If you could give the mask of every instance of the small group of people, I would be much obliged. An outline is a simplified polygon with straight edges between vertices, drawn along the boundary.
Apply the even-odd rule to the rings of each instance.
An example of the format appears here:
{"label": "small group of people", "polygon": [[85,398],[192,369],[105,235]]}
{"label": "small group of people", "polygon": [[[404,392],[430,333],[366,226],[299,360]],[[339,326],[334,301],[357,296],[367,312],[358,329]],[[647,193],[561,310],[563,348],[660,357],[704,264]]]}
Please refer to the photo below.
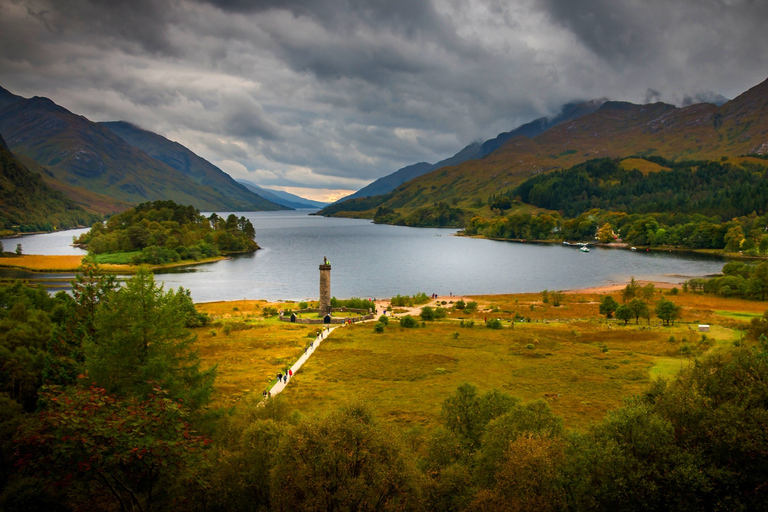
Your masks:
{"label": "small group of people", "polygon": [[288,379],[292,378],[293,374],[292,369],[287,369],[289,370],[277,374],[277,380],[278,382],[287,383]]}

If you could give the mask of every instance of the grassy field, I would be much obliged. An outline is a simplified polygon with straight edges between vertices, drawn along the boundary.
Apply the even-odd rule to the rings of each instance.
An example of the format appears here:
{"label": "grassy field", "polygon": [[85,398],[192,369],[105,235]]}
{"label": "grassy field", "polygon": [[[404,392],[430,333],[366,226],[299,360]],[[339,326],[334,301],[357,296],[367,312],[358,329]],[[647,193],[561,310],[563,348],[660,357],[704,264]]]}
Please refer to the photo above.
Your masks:
{"label": "grassy field", "polygon": [[[601,294],[567,294],[558,308],[542,301],[542,294],[526,294],[471,297],[480,304],[476,313],[451,309],[447,318],[415,329],[403,329],[394,318],[383,333],[375,333],[371,322],[337,329],[321,346],[282,394],[290,406],[303,413],[314,413],[355,398],[368,402],[382,419],[405,426],[433,427],[438,424],[441,402],[463,382],[474,383],[481,391],[498,388],[526,401],[545,397],[570,428],[582,429],[599,421],[610,410],[619,406],[625,398],[645,390],[653,378],[675,374],[700,354],[729,346],[741,339],[748,320],[768,308],[766,303],[682,293],[668,297],[683,307],[683,321],[671,327],[660,326],[658,320],[624,326],[622,322],[604,320],[597,311]],[[285,323],[263,316],[265,308],[296,309],[297,304],[241,301],[197,305],[213,317],[213,325],[198,329],[200,347],[205,365],[218,364],[217,403],[232,404],[250,393],[259,393],[274,379],[274,375],[296,360],[319,327]],[[485,328],[485,319],[500,318],[504,328],[496,330]],[[710,323],[710,333],[698,333],[697,323]],[[461,320],[475,322],[472,328],[460,327]]]}
{"label": "grassy field", "polygon": [[219,405],[231,405],[253,392],[258,395],[275,381],[276,374],[292,364],[302,355],[307,344],[315,338],[319,326],[279,322],[276,316],[264,317],[266,308],[282,309],[297,308],[297,303],[271,303],[264,301],[234,301],[197,304],[199,311],[208,313],[212,321],[210,325],[196,329],[203,367],[218,365],[218,374],[215,385],[216,392],[215,403]]}

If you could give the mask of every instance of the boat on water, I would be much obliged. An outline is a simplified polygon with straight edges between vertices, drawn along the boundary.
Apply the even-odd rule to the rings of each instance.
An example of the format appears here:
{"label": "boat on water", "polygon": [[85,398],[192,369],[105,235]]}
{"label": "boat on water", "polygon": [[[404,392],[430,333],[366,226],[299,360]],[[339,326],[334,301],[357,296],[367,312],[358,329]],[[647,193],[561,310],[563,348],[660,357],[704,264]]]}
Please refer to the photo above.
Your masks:
{"label": "boat on water", "polygon": [[636,247],[631,247],[630,249],[631,251],[635,251],[637,250]]}
{"label": "boat on water", "polygon": [[582,252],[590,252],[589,248],[585,246],[581,246],[579,250]]}

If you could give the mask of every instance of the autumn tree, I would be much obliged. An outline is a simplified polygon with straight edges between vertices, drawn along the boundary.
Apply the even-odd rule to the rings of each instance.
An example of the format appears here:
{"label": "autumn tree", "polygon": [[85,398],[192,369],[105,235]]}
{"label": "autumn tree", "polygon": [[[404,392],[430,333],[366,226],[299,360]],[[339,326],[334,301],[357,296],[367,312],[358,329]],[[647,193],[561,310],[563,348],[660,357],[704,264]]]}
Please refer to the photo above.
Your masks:
{"label": "autumn tree", "polygon": [[25,474],[54,486],[69,489],[67,496],[73,509],[92,510],[108,504],[121,510],[149,511],[153,505],[168,509],[183,492],[178,488],[198,482],[205,469],[203,450],[208,441],[194,433],[186,421],[187,412],[181,403],[167,397],[164,390],[155,383],[145,398],[119,398],[98,387],[83,388],[75,386],[64,388],[54,386],[40,396],[45,406],[22,429],[19,442],[17,466]]}
{"label": "autumn tree", "polygon": [[378,510],[399,510],[417,508],[419,501],[418,475],[411,459],[388,430],[379,424],[365,406],[352,404],[330,412],[320,418],[304,420],[284,435],[280,442],[271,476],[271,504],[274,511],[356,510],[360,512]]}

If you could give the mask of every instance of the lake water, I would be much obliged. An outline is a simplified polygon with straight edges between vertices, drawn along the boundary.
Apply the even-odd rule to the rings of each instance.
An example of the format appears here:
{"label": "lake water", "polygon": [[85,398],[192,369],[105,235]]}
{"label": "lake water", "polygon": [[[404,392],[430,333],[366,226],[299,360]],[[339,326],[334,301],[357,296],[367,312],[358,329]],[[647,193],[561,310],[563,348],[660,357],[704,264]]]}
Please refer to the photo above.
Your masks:
{"label": "lake water", "polygon": [[[398,294],[431,293],[460,295],[508,293],[571,289],[626,282],[631,278],[675,282],[720,272],[724,261],[720,258],[684,253],[645,252],[595,248],[588,253],[557,244],[526,244],[457,237],[454,229],[413,228],[373,224],[367,220],[313,217],[305,211],[237,213],[250,219],[256,230],[256,240],[262,248],[254,254],[156,275],[168,288],[182,286],[190,290],[196,302],[244,299],[317,299],[319,292],[319,266],[326,256],[332,265],[332,295],[342,298],[357,297],[390,297]],[[21,242],[24,254],[80,254],[85,252],[70,246],[73,237],[83,229],[2,240],[6,250],[12,250]],[[27,279],[55,280],[63,275],[43,275],[1,269],[0,276]]]}

